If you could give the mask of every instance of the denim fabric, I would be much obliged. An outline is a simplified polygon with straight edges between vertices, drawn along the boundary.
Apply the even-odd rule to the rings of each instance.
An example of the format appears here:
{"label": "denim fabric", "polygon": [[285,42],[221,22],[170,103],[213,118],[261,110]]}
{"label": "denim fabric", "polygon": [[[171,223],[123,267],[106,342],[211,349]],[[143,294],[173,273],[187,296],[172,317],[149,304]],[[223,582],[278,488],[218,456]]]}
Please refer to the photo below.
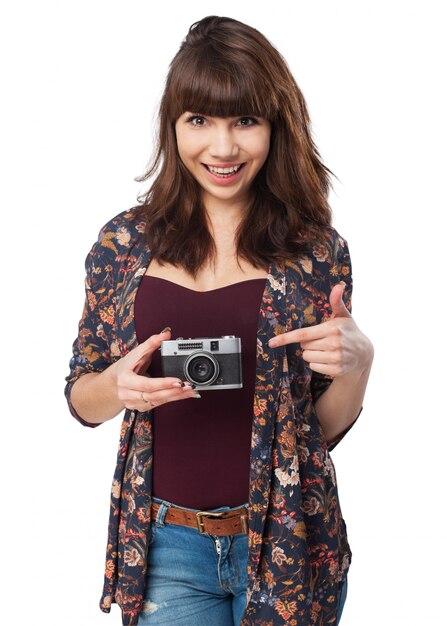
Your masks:
{"label": "denim fabric", "polygon": [[[233,535],[219,536],[206,533],[201,535],[197,529],[165,522],[166,511],[173,503],[153,497],[153,501],[160,504],[156,520],[152,520],[150,526],[148,561],[144,606],[139,618],[139,626],[175,625],[190,626],[239,626],[246,607],[246,601],[248,553],[248,535],[243,533]],[[342,587],[338,621],[341,616],[347,588],[346,582]],[[234,510],[237,506],[233,508],[226,506],[209,510],[214,511]]]}
{"label": "denim fabric", "polygon": [[[139,626],[148,625],[217,626],[228,626],[239,625],[246,607],[246,601],[248,554],[248,535],[244,533],[222,536],[199,533],[198,529],[164,522],[167,509],[174,504],[154,497],[153,501],[160,504],[156,520],[151,521],[145,596],[145,604],[139,619]],[[233,510],[240,507],[223,506],[210,511]]]}
{"label": "denim fabric", "polygon": [[338,612],[337,619],[337,626],[341,623],[340,622],[343,610],[344,605],[346,600],[348,589],[348,581],[347,576],[344,581],[342,586],[340,595]]}

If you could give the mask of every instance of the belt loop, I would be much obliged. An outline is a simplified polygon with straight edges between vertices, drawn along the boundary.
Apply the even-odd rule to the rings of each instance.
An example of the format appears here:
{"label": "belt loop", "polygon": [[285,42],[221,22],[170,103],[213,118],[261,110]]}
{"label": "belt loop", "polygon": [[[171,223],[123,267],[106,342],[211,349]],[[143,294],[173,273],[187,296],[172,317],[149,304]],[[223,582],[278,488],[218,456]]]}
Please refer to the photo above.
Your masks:
{"label": "belt loop", "polygon": [[163,527],[165,524],[164,520],[166,515],[167,510],[170,508],[170,505],[164,502],[164,501],[162,502],[161,502],[157,511],[156,519],[155,520],[155,524],[160,527]]}

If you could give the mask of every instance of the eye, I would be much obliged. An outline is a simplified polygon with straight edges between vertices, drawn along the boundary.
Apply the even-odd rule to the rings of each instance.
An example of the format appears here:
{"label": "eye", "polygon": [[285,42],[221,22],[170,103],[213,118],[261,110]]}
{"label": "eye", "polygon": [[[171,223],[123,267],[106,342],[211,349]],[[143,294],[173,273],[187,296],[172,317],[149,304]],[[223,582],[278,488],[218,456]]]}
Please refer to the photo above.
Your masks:
{"label": "eye", "polygon": [[192,115],[187,118],[186,122],[192,125],[193,126],[202,126],[204,125],[206,121],[204,117],[199,115]]}
{"label": "eye", "polygon": [[238,120],[238,124],[242,126],[250,126],[255,125],[259,123],[257,119],[255,117],[251,117],[245,116],[246,117],[242,117]]}

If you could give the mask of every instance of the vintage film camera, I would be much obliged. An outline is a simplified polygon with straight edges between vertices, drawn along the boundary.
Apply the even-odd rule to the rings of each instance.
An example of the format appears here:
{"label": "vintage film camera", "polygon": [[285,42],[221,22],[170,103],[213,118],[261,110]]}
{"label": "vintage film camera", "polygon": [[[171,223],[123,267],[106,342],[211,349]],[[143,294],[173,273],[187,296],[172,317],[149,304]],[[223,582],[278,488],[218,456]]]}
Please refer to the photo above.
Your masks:
{"label": "vintage film camera", "polygon": [[185,339],[181,337],[176,339],[161,342],[161,363],[164,376],[177,377],[195,384],[199,390],[237,389],[242,387],[241,339],[232,335],[213,338],[193,338]]}

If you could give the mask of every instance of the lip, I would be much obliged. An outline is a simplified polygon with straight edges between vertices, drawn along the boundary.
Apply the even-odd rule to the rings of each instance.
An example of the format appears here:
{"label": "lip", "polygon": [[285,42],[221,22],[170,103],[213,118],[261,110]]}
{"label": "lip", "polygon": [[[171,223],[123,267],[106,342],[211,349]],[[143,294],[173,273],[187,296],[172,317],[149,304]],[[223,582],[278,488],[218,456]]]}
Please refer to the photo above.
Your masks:
{"label": "lip", "polygon": [[246,163],[245,162],[241,163],[231,163],[215,165],[212,165],[212,167],[231,167],[237,165],[241,165],[237,172],[230,176],[222,177],[214,174],[208,169],[207,164],[202,164],[204,170],[211,181],[215,184],[222,186],[230,185],[237,180],[241,173],[245,168]]}
{"label": "lip", "polygon": [[210,164],[209,163],[203,164],[209,167],[213,167],[222,168],[238,166],[243,164],[243,162],[226,162],[228,163]]}

